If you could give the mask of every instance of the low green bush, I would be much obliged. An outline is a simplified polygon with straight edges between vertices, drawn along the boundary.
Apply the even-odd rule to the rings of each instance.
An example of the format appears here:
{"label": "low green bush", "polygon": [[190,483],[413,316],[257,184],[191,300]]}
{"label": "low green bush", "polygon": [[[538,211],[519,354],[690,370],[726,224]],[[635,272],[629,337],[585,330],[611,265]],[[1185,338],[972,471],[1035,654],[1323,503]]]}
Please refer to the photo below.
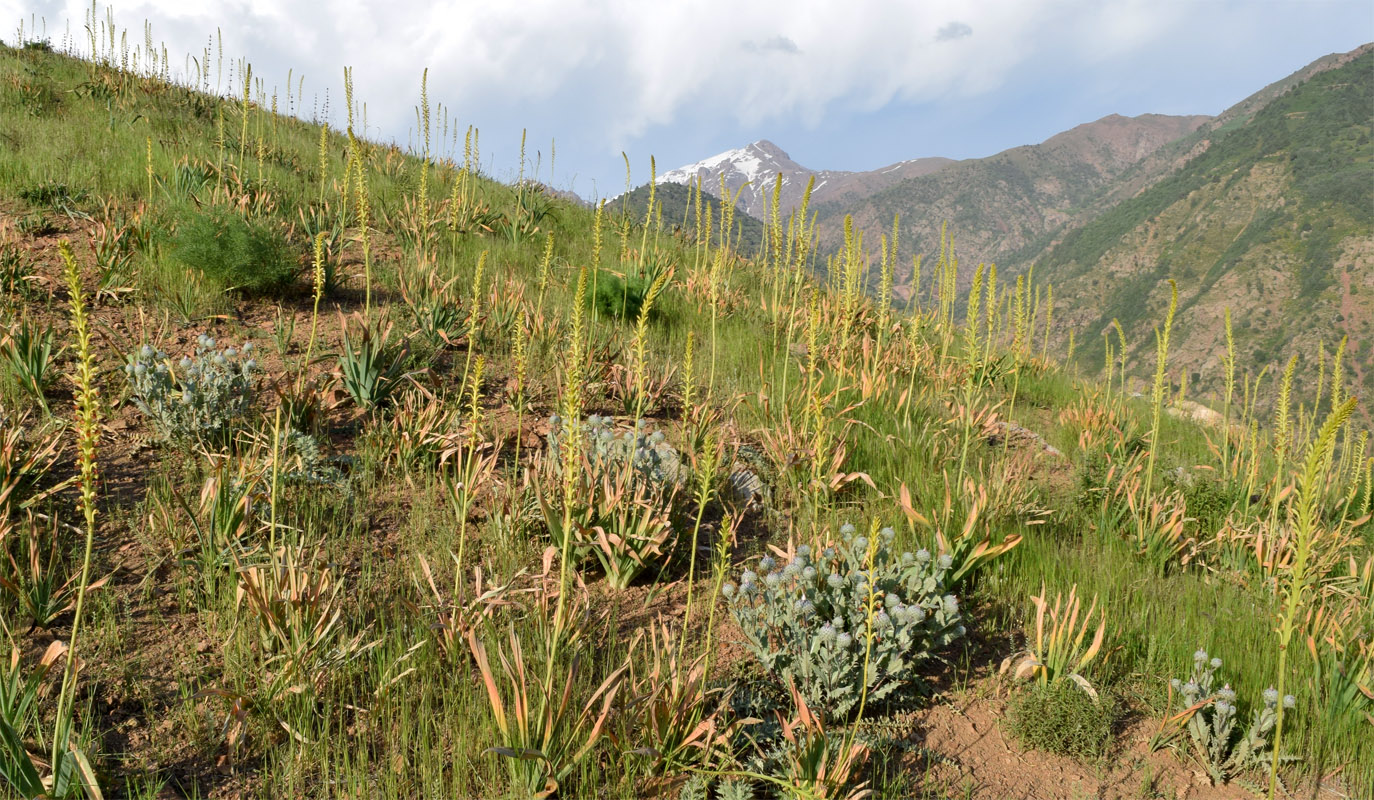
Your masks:
{"label": "low green bush", "polygon": [[649,280],[639,276],[632,276],[626,279],[616,275],[603,273],[599,278],[595,295],[593,299],[596,308],[602,316],[628,320],[637,320],[646,298],[651,284]]}
{"label": "low green bush", "polygon": [[1100,691],[1097,701],[1070,683],[1061,681],[1042,686],[1038,685],[1015,698],[1009,708],[1009,726],[1011,731],[1025,747],[1086,760],[1097,760],[1105,756],[1113,740],[1113,731],[1121,716],[1120,701],[1109,691]]}
{"label": "low green bush", "polygon": [[299,258],[282,232],[268,223],[247,219],[232,210],[210,207],[189,214],[180,221],[174,239],[173,254],[177,260],[201,272],[230,288],[251,294],[268,294],[279,291],[292,283],[299,270]]}

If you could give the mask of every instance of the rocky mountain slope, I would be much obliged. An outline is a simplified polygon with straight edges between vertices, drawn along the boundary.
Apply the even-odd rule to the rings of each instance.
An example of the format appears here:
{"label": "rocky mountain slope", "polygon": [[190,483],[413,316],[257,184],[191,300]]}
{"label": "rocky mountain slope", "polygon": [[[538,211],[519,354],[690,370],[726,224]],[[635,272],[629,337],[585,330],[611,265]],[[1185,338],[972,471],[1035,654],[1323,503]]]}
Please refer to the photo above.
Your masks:
{"label": "rocky mountain slope", "polygon": [[994,261],[1005,278],[1034,267],[1037,283],[1054,283],[1062,338],[1073,328],[1085,364],[1100,362],[1100,334],[1119,318],[1138,361],[1153,357],[1152,325],[1163,316],[1167,278],[1178,279],[1182,297],[1174,357],[1204,388],[1216,388],[1223,307],[1232,308],[1240,368],[1280,370],[1291,354],[1300,354],[1299,375],[1317,379],[1318,346],[1333,350],[1342,337],[1350,337],[1344,364],[1357,385],[1374,390],[1374,267],[1374,149],[1369,138],[1374,119],[1374,44],[1353,51],[1325,56],[1212,117],[1147,115],[1131,118],[1112,115],[1032,144],[976,160],[917,159],[868,173],[812,172],[766,140],[666,173],[659,181],[684,184],[700,176],[705,191],[719,193],[721,175],[747,213],[763,218],[776,173],[783,173],[782,209],[795,207],[812,173],[818,185],[812,199],[822,248],[838,249],[846,214],[866,233],[871,251],[900,214],[902,243],[898,282],[909,282],[912,254],[937,255],[941,224],[947,224],[963,265]]}
{"label": "rocky mountain slope", "polygon": [[1040,250],[1055,232],[1079,223],[1095,211],[1092,200],[1144,157],[1206,123],[1209,117],[1149,115],[1131,118],[1114,115],[1073,128],[1036,145],[1019,146],[987,158],[962,161],[932,174],[900,181],[855,203],[818,203],[817,208],[821,240],[837,246],[842,235],[844,216],[852,214],[856,228],[867,231],[875,243],[879,233],[890,229],[894,215],[901,215],[901,252],[907,265],[913,253],[938,253],[941,225],[947,223],[963,263],[1022,261],[1012,255]]}
{"label": "rocky mountain slope", "polygon": [[1162,317],[1168,298],[1167,279],[1177,279],[1181,295],[1173,359],[1199,383],[1213,388],[1221,381],[1223,309],[1231,308],[1240,365],[1245,368],[1280,370],[1292,355],[1300,356],[1299,376],[1315,388],[1320,346],[1331,352],[1343,337],[1350,337],[1345,367],[1359,390],[1374,389],[1371,351],[1374,341],[1374,221],[1374,48],[1367,46],[1343,57],[1324,59],[1299,78],[1278,83],[1222,114],[1195,142],[1180,142],[1190,154],[1181,166],[1079,228],[1034,258],[1037,277],[1055,283],[1063,317],[1083,342],[1096,338],[1119,318],[1140,361],[1153,358],[1152,326]]}

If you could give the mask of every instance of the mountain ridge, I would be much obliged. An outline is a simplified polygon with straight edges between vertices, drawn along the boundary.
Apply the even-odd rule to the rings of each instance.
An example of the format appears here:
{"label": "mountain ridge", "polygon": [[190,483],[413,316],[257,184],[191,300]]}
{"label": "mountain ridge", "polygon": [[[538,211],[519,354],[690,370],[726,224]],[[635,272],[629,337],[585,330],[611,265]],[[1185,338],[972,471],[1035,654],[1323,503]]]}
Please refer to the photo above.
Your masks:
{"label": "mountain ridge", "polygon": [[[1238,330],[1242,367],[1253,367],[1295,348],[1304,354],[1298,375],[1315,374],[1313,353],[1323,340],[1329,350],[1344,336],[1351,338],[1347,358],[1363,388],[1374,390],[1373,333],[1363,321],[1374,316],[1364,297],[1374,297],[1374,218],[1365,223],[1361,204],[1374,190],[1374,151],[1367,142],[1374,103],[1357,90],[1343,102],[1335,94],[1374,85],[1374,42],[1348,52],[1325,55],[1213,115],[1109,115],[1061,132],[1037,144],[1016,146],[984,158],[939,163],[922,174],[866,184],[857,177],[884,173],[816,173],[819,190],[811,197],[821,249],[834,253],[841,245],[845,218],[866,234],[866,249],[872,254],[899,214],[901,243],[895,295],[900,302],[911,297],[913,255],[922,254],[932,264],[946,223],[963,263],[995,262],[1006,279],[1034,268],[1037,281],[1054,283],[1060,317],[1086,341],[1120,318],[1142,362],[1153,352],[1147,321],[1162,316],[1160,284],[1171,275],[1197,282],[1183,291],[1179,359],[1192,372],[1204,373],[1219,363],[1215,348],[1191,347],[1189,328],[1199,328],[1198,342],[1217,342],[1222,306],[1229,302],[1244,327]],[[794,170],[784,176],[782,213],[805,186],[804,175],[778,146],[762,141]],[[1268,256],[1294,274],[1258,279],[1260,252]],[[751,177],[771,191],[772,183],[760,164]],[[1320,324],[1306,324],[1313,309],[1323,309]],[[691,166],[711,175],[710,158]],[[751,215],[763,193],[755,192],[753,204],[740,204]],[[848,195],[833,193],[838,182],[848,181]],[[964,269],[960,288],[966,288],[973,269]],[[1211,241],[1198,229],[1215,226]],[[1264,299],[1259,286],[1280,300]],[[718,156],[716,169],[732,161]]]}
{"label": "mountain ridge", "polygon": [[871,191],[909,178],[932,173],[957,161],[941,157],[925,157],[906,160],[868,171],[812,170],[792,160],[788,153],[767,139],[759,139],[743,147],[724,151],[697,162],[676,168],[657,177],[656,183],[692,186],[699,178],[703,190],[719,198],[722,178],[727,191],[737,198],[737,208],[758,220],[765,220],[770,212],[777,174],[782,176],[779,210],[784,217],[800,205],[808,184],[815,178],[812,202],[864,195]]}

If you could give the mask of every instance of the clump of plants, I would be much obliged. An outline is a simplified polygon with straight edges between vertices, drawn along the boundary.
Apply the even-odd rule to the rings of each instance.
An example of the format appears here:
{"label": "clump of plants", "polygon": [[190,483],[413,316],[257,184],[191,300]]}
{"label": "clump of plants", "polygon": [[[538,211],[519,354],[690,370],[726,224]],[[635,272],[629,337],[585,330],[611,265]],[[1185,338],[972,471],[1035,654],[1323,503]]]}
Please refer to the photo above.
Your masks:
{"label": "clump of plants", "polygon": [[1037,684],[1014,699],[1009,708],[1010,730],[1027,747],[1086,760],[1102,759],[1113,741],[1113,729],[1120,717],[1120,707],[1115,697],[1106,691],[1094,698],[1065,680],[1042,685]]}
{"label": "clump of plants", "polygon": [[[1296,702],[1292,695],[1281,696],[1272,686],[1263,693],[1261,706],[1252,712],[1250,725],[1242,732],[1237,726],[1239,713],[1237,693],[1227,684],[1214,688],[1222,661],[1201,649],[1195,652],[1192,673],[1186,681],[1174,679],[1170,683],[1177,713],[1166,721],[1166,727],[1154,740],[1153,747],[1163,746],[1186,732],[1194,756],[1205,769],[1214,784],[1227,782],[1237,775],[1249,770],[1268,766],[1272,758],[1272,738],[1277,728],[1279,705],[1291,710]],[[1281,756],[1280,760],[1292,760]]]}
{"label": "clump of plants", "polygon": [[638,575],[666,558],[675,535],[671,517],[681,482],[681,459],[662,432],[649,432],[642,420],[631,430],[616,432],[612,419],[591,414],[584,423],[567,423],[555,415],[550,421],[553,428],[548,435],[545,478],[552,485],[572,484],[572,490],[559,494],[536,485],[540,506],[556,546],[571,548],[571,554],[578,562],[594,555],[613,588],[626,588]]}
{"label": "clump of plants", "polygon": [[[340,315],[343,348],[338,355],[338,368],[341,384],[359,408],[370,411],[382,408],[393,402],[407,379],[416,373],[407,371],[411,350],[403,337],[394,337],[392,324],[374,324],[357,314],[349,321]],[[356,332],[350,336],[350,327],[356,328]]]}
{"label": "clump of plants", "polygon": [[880,701],[919,684],[918,668],[964,634],[957,597],[947,593],[947,577],[953,561],[947,556],[933,557],[929,551],[893,553],[891,528],[873,532],[871,539],[847,524],[841,527],[839,543],[797,547],[781,561],[769,555],[741,574],[738,584],[726,583],[721,589],[753,655],[781,682],[798,686],[806,703],[832,718],[855,710],[866,691],[869,700]]}
{"label": "clump of plants", "polygon": [[582,423],[568,423],[556,414],[550,418],[551,430],[546,439],[549,449],[550,463],[556,475],[561,476],[564,449],[570,436],[580,436],[579,452],[583,454],[591,471],[589,477],[595,481],[608,474],[629,470],[640,480],[657,488],[676,487],[680,482],[681,458],[676,449],[667,443],[665,434],[660,431],[649,432],[646,421],[638,421],[633,430],[617,431],[611,417],[592,414]]}
{"label": "clump of plants", "polygon": [[247,342],[240,348],[229,347],[217,348],[215,339],[203,334],[198,337],[194,356],[186,356],[173,364],[166,352],[146,344],[127,358],[124,370],[130,383],[134,404],[149,420],[161,439],[171,442],[196,441],[223,445],[252,406],[254,395],[254,375],[259,367],[252,355],[253,345]]}
{"label": "clump of plants", "polygon": [[184,219],[175,234],[173,254],[177,260],[230,288],[253,294],[263,294],[281,290],[294,280],[301,264],[298,257],[281,231],[264,222],[248,219],[236,212],[224,208],[208,207]]}
{"label": "clump of plants", "polygon": [[602,275],[593,300],[600,315],[625,320],[634,320],[638,318],[647,298],[652,282],[642,276],[632,275],[626,278],[611,274]]}
{"label": "clump of plants", "polygon": [[326,455],[317,436],[291,428],[283,433],[277,455],[280,471],[279,480],[286,484],[303,486],[315,489],[332,489],[338,491],[343,498],[352,498],[352,486],[347,476],[335,460]]}
{"label": "clump of plants", "polygon": [[63,425],[54,421],[37,423],[28,412],[20,414],[8,413],[0,407],[0,530],[17,514],[67,486],[65,481],[39,489],[61,458],[63,450]]}
{"label": "clump of plants", "polygon": [[1066,599],[1057,594],[1053,606],[1049,603],[1046,590],[1042,583],[1042,592],[1031,599],[1037,611],[1033,636],[1028,635],[1027,648],[1004,660],[999,671],[1023,680],[1038,680],[1040,687],[1063,681],[1071,682],[1092,699],[1097,699],[1097,692],[1084,675],[1085,669],[1101,651],[1106,635],[1106,613],[1098,614],[1098,628],[1085,648],[1084,642],[1097,609],[1097,597],[1093,599],[1086,613],[1080,617],[1082,606],[1074,584]]}
{"label": "clump of plants", "polygon": [[45,395],[55,377],[53,366],[65,348],[55,348],[55,333],[51,327],[41,328],[37,324],[24,320],[15,325],[11,330],[0,335],[0,371],[7,375],[47,413],[49,411]]}

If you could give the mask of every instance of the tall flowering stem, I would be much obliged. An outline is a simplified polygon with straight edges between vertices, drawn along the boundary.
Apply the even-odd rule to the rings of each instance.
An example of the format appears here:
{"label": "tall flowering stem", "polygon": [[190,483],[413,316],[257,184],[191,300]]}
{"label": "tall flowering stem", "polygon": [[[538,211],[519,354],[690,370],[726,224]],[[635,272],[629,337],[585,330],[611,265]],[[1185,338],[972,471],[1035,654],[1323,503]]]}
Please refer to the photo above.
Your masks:
{"label": "tall flowering stem", "polygon": [[[585,373],[585,341],[586,319],[583,311],[587,292],[588,270],[585,266],[579,273],[572,314],[572,327],[565,369],[562,404],[563,418],[568,431],[562,469],[563,516],[562,529],[567,537],[573,524],[572,509],[579,485],[575,474],[581,458],[581,437],[579,429],[583,400],[583,381]],[[551,669],[565,623],[566,597],[569,588],[568,581],[570,542],[560,543],[559,591],[554,619],[555,639],[550,648],[548,664]]]}
{"label": "tall flowering stem", "polygon": [[78,640],[90,576],[96,513],[96,483],[98,475],[97,449],[100,433],[101,407],[96,382],[95,358],[92,351],[90,326],[84,299],[79,268],[69,243],[63,240],[58,247],[64,265],[71,309],[72,326],[76,341],[77,367],[73,380],[76,387],[76,425],[80,496],[80,504],[85,524],[85,540],[80,578],[65,669],[58,699],[52,761],[55,775],[70,736],[70,712],[75,690],[75,673],[78,662]]}
{"label": "tall flowering stem", "polygon": [[[1320,497],[1332,464],[1337,434],[1353,414],[1357,403],[1356,398],[1350,398],[1332,410],[1309,449],[1299,479],[1296,495],[1289,508],[1290,521],[1293,526],[1292,560],[1289,569],[1289,582],[1285,592],[1285,602],[1279,620],[1279,654],[1277,692],[1280,697],[1284,696],[1287,673],[1287,655],[1298,620],[1298,614],[1310,589],[1313,543],[1321,523]],[[1278,768],[1282,755],[1284,704],[1278,705],[1273,745],[1268,797],[1272,800],[1277,796]]]}
{"label": "tall flowering stem", "polygon": [[313,347],[316,339],[319,307],[323,296],[326,280],[326,273],[324,255],[324,244],[325,234],[322,230],[316,236],[313,243],[313,302],[310,334],[307,347],[305,360],[301,368],[299,379],[299,386],[303,388],[305,378],[310,366],[313,354]]}

